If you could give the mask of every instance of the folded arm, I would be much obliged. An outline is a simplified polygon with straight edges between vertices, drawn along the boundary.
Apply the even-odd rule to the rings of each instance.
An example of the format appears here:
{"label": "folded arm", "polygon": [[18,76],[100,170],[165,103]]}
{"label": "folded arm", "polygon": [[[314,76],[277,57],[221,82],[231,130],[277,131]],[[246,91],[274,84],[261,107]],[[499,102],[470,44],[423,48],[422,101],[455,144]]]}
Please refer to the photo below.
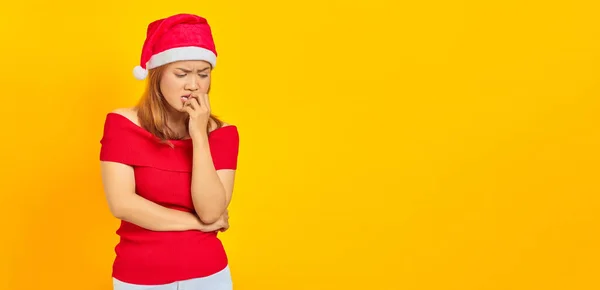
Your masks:
{"label": "folded arm", "polygon": [[137,225],[148,230],[159,231],[181,231],[190,230],[213,231],[217,230],[222,227],[222,220],[216,219],[210,223],[203,223],[198,216],[192,213],[186,212],[165,207],[144,198],[135,193],[135,181],[133,168],[124,164],[113,162],[101,162],[102,180],[105,194],[111,213],[117,218]]}

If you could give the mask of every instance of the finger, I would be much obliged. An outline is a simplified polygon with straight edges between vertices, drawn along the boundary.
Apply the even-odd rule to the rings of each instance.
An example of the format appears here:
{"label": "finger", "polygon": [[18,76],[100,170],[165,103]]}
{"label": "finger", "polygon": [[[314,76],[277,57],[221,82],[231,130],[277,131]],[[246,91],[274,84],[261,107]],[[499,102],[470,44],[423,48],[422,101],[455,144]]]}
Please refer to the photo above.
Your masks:
{"label": "finger", "polygon": [[188,102],[191,107],[195,110],[198,110],[199,107],[201,107],[200,103],[198,102],[198,98],[194,96],[192,96],[192,97],[188,99]]}
{"label": "finger", "polygon": [[193,98],[193,95],[189,94],[191,95],[188,95],[187,99],[184,103],[184,107],[187,106],[191,106],[191,102]]}
{"label": "finger", "polygon": [[190,106],[192,105],[185,105],[183,109],[186,112],[190,115],[194,113],[194,109]]}
{"label": "finger", "polygon": [[203,106],[208,110],[210,111],[210,107],[209,96],[208,94],[204,94],[204,102]]}
{"label": "finger", "polygon": [[202,95],[198,97],[198,100],[202,109],[208,109],[207,98],[207,94],[202,94]]}

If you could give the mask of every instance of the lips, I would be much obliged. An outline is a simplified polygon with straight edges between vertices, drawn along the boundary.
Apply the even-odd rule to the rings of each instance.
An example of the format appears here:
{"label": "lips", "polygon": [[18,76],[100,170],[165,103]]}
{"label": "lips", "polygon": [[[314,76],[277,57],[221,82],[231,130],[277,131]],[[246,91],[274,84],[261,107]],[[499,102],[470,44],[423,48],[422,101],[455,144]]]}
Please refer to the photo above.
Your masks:
{"label": "lips", "polygon": [[189,95],[184,95],[186,96],[182,96],[181,99],[184,103],[185,102],[189,99]]}

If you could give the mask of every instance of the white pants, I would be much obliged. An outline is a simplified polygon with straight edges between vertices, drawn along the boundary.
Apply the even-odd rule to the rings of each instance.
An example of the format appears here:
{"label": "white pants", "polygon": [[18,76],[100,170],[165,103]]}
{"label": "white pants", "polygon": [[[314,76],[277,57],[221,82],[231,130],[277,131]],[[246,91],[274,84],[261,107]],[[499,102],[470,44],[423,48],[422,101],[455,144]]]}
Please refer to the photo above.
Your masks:
{"label": "white pants", "polygon": [[113,290],[233,290],[231,275],[229,267],[226,268],[212,275],[205,277],[179,281],[173,283],[158,285],[137,285],[123,282],[113,278]]}

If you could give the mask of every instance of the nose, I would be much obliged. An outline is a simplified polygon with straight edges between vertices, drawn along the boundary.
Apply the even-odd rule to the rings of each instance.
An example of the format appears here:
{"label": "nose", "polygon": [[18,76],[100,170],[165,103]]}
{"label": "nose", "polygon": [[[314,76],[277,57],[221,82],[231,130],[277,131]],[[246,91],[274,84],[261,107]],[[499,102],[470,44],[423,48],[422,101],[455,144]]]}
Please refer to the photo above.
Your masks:
{"label": "nose", "polygon": [[199,86],[195,78],[191,78],[186,84],[186,90],[195,91],[199,89]]}

